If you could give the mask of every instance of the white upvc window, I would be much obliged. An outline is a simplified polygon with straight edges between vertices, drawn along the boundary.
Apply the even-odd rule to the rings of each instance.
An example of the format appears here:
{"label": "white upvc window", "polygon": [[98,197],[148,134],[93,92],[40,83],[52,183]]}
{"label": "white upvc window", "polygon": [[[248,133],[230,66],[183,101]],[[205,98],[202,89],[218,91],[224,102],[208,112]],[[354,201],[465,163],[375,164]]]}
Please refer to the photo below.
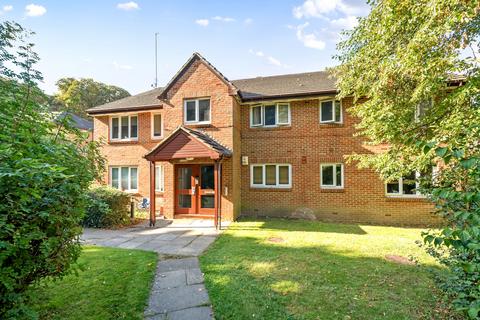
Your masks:
{"label": "white upvc window", "polygon": [[385,191],[387,196],[410,197],[421,197],[425,196],[419,192],[420,183],[419,182],[420,175],[421,176],[419,172],[412,172],[412,173],[397,180],[392,181],[385,184]]}
{"label": "white upvc window", "polygon": [[209,124],[211,121],[211,109],[210,98],[200,98],[198,99],[190,99],[184,101],[184,122],[187,124]]}
{"label": "white upvc window", "polygon": [[271,104],[255,105],[251,107],[250,114],[250,127],[273,127],[286,125],[290,125],[291,121],[291,112],[289,103],[273,103]]}
{"label": "white upvc window", "polygon": [[124,191],[132,192],[138,190],[138,167],[120,166],[110,166],[110,179],[109,183],[111,187]]}
{"label": "white upvc window", "polygon": [[326,188],[330,189],[332,188],[336,189],[340,189],[344,188],[344,165],[340,163],[327,163],[320,165],[320,179],[321,185],[320,183],[321,188]]}
{"label": "white upvc window", "polygon": [[250,179],[251,183],[251,187],[256,188],[291,188],[292,182],[292,169],[290,164],[251,164],[251,175]]}
{"label": "white upvc window", "polygon": [[110,140],[138,140],[138,115],[125,115],[123,116],[114,116],[110,118]]}
{"label": "white upvc window", "polygon": [[329,100],[327,101],[320,101],[320,123],[341,123],[343,122],[343,118],[342,105],[340,101],[334,100]]}
{"label": "white upvc window", "polygon": [[159,113],[152,113],[151,116],[151,133],[152,139],[158,139],[163,137],[163,118],[161,114]]}
{"label": "white upvc window", "polygon": [[155,168],[155,191],[162,192],[164,192],[164,167],[161,165],[156,165]]}

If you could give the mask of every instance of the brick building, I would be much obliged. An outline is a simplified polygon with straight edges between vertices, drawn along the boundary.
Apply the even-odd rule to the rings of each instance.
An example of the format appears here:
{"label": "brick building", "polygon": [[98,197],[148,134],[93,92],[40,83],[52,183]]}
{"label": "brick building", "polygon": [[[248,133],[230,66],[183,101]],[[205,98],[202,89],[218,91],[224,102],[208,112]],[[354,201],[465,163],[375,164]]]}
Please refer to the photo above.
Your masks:
{"label": "brick building", "polygon": [[192,217],[206,217],[232,220],[241,215],[282,216],[349,222],[401,225],[426,225],[438,223],[438,218],[432,214],[433,206],[416,191],[415,174],[386,185],[374,172],[345,163],[345,156],[354,153],[376,152],[354,136],[354,119],[345,110],[352,106],[351,98],[336,102],[335,80],[325,72],[295,74],[230,81],[196,52],[165,87],[156,89],[87,110],[94,118],[94,140],[104,140],[103,153],[109,163],[104,182],[133,194],[139,198],[155,198],[150,207],[155,216],[163,215],[168,218]]}

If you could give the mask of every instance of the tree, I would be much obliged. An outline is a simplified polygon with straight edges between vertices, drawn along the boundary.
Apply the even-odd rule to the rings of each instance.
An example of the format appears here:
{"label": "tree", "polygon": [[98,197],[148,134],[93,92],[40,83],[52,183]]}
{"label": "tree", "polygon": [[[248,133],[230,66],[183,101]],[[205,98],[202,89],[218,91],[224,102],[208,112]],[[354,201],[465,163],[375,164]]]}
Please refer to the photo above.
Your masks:
{"label": "tree", "polygon": [[54,99],[64,105],[66,110],[76,113],[76,114],[86,116],[85,110],[100,105],[130,96],[130,94],[126,90],[119,87],[98,82],[87,78],[77,79],[69,77],[70,78],[62,78],[57,81],[58,92]]}
{"label": "tree", "polygon": [[66,274],[79,255],[81,249],[78,239],[81,232],[80,224],[85,209],[85,194],[92,181],[99,176],[104,167],[97,143],[88,141],[82,133],[71,127],[67,121],[57,123],[48,118],[46,106],[40,103],[42,93],[36,84],[43,76],[33,68],[39,59],[33,49],[34,45],[27,41],[32,33],[25,30],[17,22],[0,22],[0,216],[0,319],[14,319],[34,317],[33,312],[27,306],[28,288],[44,277],[60,277]]}
{"label": "tree", "polygon": [[[480,307],[480,86],[479,59],[480,5],[479,0],[370,0],[371,11],[368,17],[359,19],[359,25],[352,31],[346,34],[347,38],[338,44],[340,65],[336,70],[340,92],[339,97],[352,96],[357,104],[348,111],[359,118],[358,131],[372,144],[387,144],[391,147],[383,154],[356,154],[349,157],[349,161],[357,161],[359,166],[373,168],[386,180],[392,180],[416,170],[424,173],[424,178],[419,178],[422,191],[435,203],[438,214],[445,218],[446,226],[439,232],[432,230],[424,234],[424,241],[429,252],[452,271],[451,276],[442,282],[441,286],[453,301],[455,307],[472,318],[478,318]],[[437,164],[440,168],[439,174],[431,173],[431,168]]]}

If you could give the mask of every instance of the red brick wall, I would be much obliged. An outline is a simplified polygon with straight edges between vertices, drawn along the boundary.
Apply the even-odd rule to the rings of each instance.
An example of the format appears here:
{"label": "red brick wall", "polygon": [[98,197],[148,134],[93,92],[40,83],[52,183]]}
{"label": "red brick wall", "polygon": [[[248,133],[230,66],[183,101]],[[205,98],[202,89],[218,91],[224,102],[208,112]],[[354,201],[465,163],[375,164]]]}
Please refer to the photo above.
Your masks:
{"label": "red brick wall", "polygon": [[[292,165],[292,189],[259,189],[250,187],[250,166],[242,166],[241,171],[242,178],[241,193],[242,197],[241,213],[247,215],[302,216],[314,216],[322,220],[383,224],[426,225],[438,223],[438,219],[432,215],[433,206],[422,199],[394,199],[385,197],[385,185],[373,171],[361,170],[352,164],[346,164],[344,156],[355,152],[360,153],[370,152],[359,137],[354,137],[354,121],[344,110],[352,105],[350,99],[342,102],[344,124],[319,124],[319,99],[291,102],[291,126],[271,129],[259,128],[250,128],[249,118],[250,106],[242,106],[241,143],[242,155],[249,156],[249,164],[258,163],[288,163]],[[344,163],[344,188],[340,190],[320,188],[320,163],[338,163]]]}
{"label": "red brick wall", "polygon": [[[167,94],[172,105],[154,111],[162,114],[164,127],[163,138],[168,137],[173,130],[183,123],[183,99],[206,97],[211,98],[211,125],[193,126],[189,127],[203,130],[233,151],[233,158],[223,161],[222,188],[222,215],[225,220],[234,219],[240,215],[257,215],[314,217],[324,220],[381,224],[425,225],[439,223],[438,219],[431,214],[432,205],[421,199],[394,199],[386,197],[384,184],[375,173],[369,170],[361,170],[345,162],[344,156],[356,152],[371,152],[371,148],[364,146],[359,138],[354,137],[354,121],[344,110],[351,105],[351,100],[343,101],[343,124],[319,124],[319,101],[315,99],[291,102],[291,126],[271,129],[249,127],[249,105],[241,105],[230,95],[228,86],[205,65],[197,61],[185,72]],[[94,139],[103,138],[106,142],[102,150],[108,161],[108,166],[119,165],[139,166],[139,188],[137,196],[149,197],[149,163],[142,157],[157,145],[162,139],[151,140],[151,111],[138,113],[139,127],[139,142],[108,142],[108,116],[96,116],[94,122]],[[250,188],[250,166],[241,165],[241,156],[248,156],[250,163],[288,163],[292,165],[292,188],[287,190]],[[345,164],[344,190],[320,189],[320,163],[340,162]],[[157,195],[157,204],[168,218],[172,218],[174,213],[174,164],[167,162],[160,162],[164,166],[165,180],[165,192]],[[108,173],[105,173],[105,182],[108,182]],[[198,159],[191,163],[200,163]]]}
{"label": "red brick wall", "polygon": [[[171,106],[165,104],[163,109],[138,113],[139,125],[138,131],[139,137],[137,142],[108,142],[108,130],[109,116],[96,116],[94,122],[94,139],[102,138],[107,142],[102,149],[103,153],[107,159],[109,166],[124,165],[138,166],[139,173],[138,180],[139,187],[137,197],[149,197],[149,163],[142,157],[159,143],[161,139],[151,140],[151,112],[162,114],[164,127],[163,138],[168,137],[178,126],[183,125],[184,113],[183,103],[185,99],[204,97],[209,97],[211,105],[211,125],[189,125],[187,126],[199,130],[203,130],[233,151],[233,110],[232,106],[234,98],[229,94],[229,88],[221,79],[202,63],[196,61],[182,76],[170,90],[168,96]],[[234,212],[233,200],[237,192],[233,183],[233,159],[228,159],[222,162],[223,169],[222,182],[222,214],[225,220],[231,220],[236,216]],[[173,164],[168,162],[157,162],[164,166],[165,184],[165,190],[163,194],[157,193],[157,204],[163,207],[163,211],[166,217],[173,218],[174,212],[174,177]],[[105,175],[105,183],[108,183],[108,171]],[[212,162],[209,160],[203,160],[202,163]],[[196,159],[190,163],[200,163]]]}

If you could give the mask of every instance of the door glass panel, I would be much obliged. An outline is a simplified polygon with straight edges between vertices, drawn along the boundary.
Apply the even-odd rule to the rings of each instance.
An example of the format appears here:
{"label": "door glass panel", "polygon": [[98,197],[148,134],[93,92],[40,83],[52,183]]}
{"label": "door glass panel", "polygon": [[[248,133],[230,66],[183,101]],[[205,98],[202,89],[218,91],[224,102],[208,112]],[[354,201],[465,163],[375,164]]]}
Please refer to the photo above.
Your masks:
{"label": "door glass panel", "polygon": [[210,166],[202,166],[201,169],[201,189],[214,189],[214,166],[212,165]]}
{"label": "door glass panel", "polygon": [[185,167],[187,168],[179,168],[178,177],[178,189],[190,189],[191,187],[191,183],[192,169],[189,167]]}
{"label": "door glass panel", "polygon": [[274,165],[267,165],[265,166],[266,174],[266,185],[276,185],[276,166]]}
{"label": "door glass panel", "polygon": [[192,204],[192,202],[191,195],[180,194],[179,196],[178,194],[179,199],[178,197],[179,202],[178,204],[180,208],[191,208]]}
{"label": "door glass panel", "polygon": [[201,198],[201,208],[214,208],[214,195],[202,195]]}

